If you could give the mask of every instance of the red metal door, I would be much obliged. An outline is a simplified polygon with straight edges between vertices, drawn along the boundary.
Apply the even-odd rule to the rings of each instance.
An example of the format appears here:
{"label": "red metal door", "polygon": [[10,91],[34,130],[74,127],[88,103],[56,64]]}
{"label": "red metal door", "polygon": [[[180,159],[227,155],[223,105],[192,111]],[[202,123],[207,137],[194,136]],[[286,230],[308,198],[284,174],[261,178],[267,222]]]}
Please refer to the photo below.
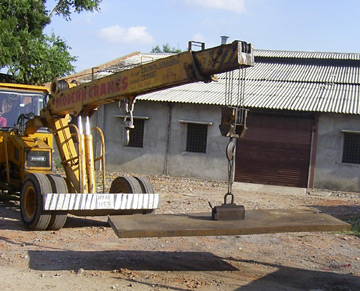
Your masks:
{"label": "red metal door", "polygon": [[287,117],[261,116],[251,115],[248,119],[248,130],[244,138],[238,140],[237,147],[236,168],[235,181],[253,183],[276,185],[290,186],[306,188],[308,184],[308,178],[310,158],[313,121],[312,119],[295,118]]}

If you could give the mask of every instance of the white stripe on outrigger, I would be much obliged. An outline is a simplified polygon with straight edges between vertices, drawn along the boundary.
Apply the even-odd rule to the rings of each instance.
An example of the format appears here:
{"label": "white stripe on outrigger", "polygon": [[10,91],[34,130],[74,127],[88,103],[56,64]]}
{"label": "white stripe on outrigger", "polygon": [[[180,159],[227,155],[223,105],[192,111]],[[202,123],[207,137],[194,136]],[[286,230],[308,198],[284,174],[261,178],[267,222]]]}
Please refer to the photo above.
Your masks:
{"label": "white stripe on outrigger", "polygon": [[139,193],[141,194],[133,193],[130,194],[126,193],[96,193],[98,194],[90,193],[48,193],[43,195],[43,203],[45,211],[60,211],[83,210],[100,210],[98,209],[107,210],[148,210],[159,208],[160,200],[159,194],[147,194]]}

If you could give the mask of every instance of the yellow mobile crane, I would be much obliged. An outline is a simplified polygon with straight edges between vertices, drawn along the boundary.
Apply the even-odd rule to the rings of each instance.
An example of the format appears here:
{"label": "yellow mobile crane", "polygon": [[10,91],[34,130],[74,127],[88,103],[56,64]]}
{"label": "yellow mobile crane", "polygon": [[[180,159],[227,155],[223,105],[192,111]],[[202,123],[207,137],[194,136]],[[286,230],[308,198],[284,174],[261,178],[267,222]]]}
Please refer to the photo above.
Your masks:
{"label": "yellow mobile crane", "polygon": [[[99,157],[94,157],[92,136],[89,118],[94,114],[99,106],[109,103],[121,101],[126,103],[125,127],[128,132],[133,127],[132,113],[135,99],[138,95],[198,81],[209,82],[216,79],[215,74],[255,65],[252,45],[241,41],[235,42],[208,49],[202,45],[201,51],[192,51],[190,42],[188,51],[122,71],[93,81],[75,86],[64,80],[56,80],[51,84],[50,92],[44,87],[0,83],[0,190],[4,193],[20,193],[20,212],[23,223],[29,230],[56,230],[63,227],[68,213],[80,216],[97,215],[109,215],[109,222],[119,237],[213,235],[226,235],[277,232],[282,231],[339,230],[349,229],[349,225],[326,215],[300,211],[247,211],[246,220],[244,207],[233,203],[234,197],[231,190],[233,179],[236,144],[234,139],[243,135],[246,129],[246,110],[231,106],[222,112],[222,122],[220,128],[222,134],[231,138],[226,152],[229,160],[229,189],[224,198],[224,205],[213,207],[211,220],[205,214],[165,216],[149,215],[116,215],[120,214],[147,214],[159,207],[159,195],[154,193],[151,183],[142,177],[124,176],[117,177],[112,183],[108,194],[105,188],[105,148],[103,134],[99,128],[93,128],[99,132],[102,143],[102,151]],[[54,174],[52,167],[53,137],[54,137],[65,173],[65,177]],[[96,161],[102,162],[103,193],[96,193],[96,186],[94,165]],[[77,126],[68,122],[70,115],[78,118]],[[17,120],[10,120],[15,116]]]}
{"label": "yellow mobile crane", "polygon": [[[59,229],[65,224],[67,213],[86,215],[128,214],[151,212],[159,206],[159,196],[154,194],[150,182],[143,178],[119,177],[112,182],[109,193],[105,193],[105,162],[104,143],[102,147],[103,151],[99,157],[94,157],[92,136],[89,119],[99,106],[116,101],[124,101],[127,105],[126,130],[132,128],[132,113],[134,101],[138,95],[198,81],[209,82],[216,78],[214,74],[229,71],[243,67],[253,66],[254,62],[252,45],[241,41],[235,42],[206,50],[203,44],[201,51],[191,51],[191,43],[188,51],[122,71],[106,77],[76,86],[69,85],[65,80],[56,80],[51,85],[50,94],[42,87],[6,84],[0,84],[0,90],[4,100],[18,97],[13,107],[17,108],[18,120],[4,123],[0,132],[0,149],[1,189],[13,192],[20,192],[20,205],[22,221],[29,230]],[[55,175],[52,171],[52,136],[54,136],[66,177]],[[96,193],[94,164],[97,160],[103,163],[103,193]],[[69,123],[69,114],[78,118],[78,127]],[[44,99],[44,106],[39,112],[39,103]],[[96,128],[103,143],[104,139],[100,129]],[[31,94],[43,97],[38,100]],[[27,103],[23,101],[25,97],[29,97]],[[1,118],[6,119],[4,111]]]}

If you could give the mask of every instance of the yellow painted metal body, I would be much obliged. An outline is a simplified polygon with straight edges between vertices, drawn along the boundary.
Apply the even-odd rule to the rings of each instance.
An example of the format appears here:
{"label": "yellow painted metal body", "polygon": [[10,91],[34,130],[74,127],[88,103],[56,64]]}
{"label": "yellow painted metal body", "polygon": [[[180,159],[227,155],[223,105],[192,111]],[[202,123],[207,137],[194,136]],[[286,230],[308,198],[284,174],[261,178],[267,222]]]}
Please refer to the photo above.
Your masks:
{"label": "yellow painted metal body", "polygon": [[35,172],[48,174],[52,172],[52,163],[51,159],[53,150],[53,139],[52,134],[44,132],[35,133],[27,136],[20,136],[13,132],[4,131],[0,131],[0,167],[1,171],[0,175],[1,179],[1,188],[14,190],[16,192],[20,190],[21,184],[27,175]]}
{"label": "yellow painted metal body", "polygon": [[49,90],[44,86],[28,85],[24,84],[6,83],[0,83],[0,88],[3,89],[7,89],[20,92],[39,92],[48,93]]}
{"label": "yellow painted metal body", "polygon": [[88,189],[88,193],[95,193],[96,191],[95,173],[94,164],[93,143],[93,136],[90,134],[85,134],[84,138],[85,148],[85,154],[86,172],[89,173],[87,177],[88,179],[87,183]]}
{"label": "yellow painted metal body", "polygon": [[132,99],[138,95],[152,92],[172,87],[199,81],[210,82],[213,78],[213,74],[220,73],[236,69],[240,66],[253,66],[254,62],[251,45],[239,41],[235,41],[230,44],[195,52],[189,51],[178,54],[151,62],[131,69],[126,70],[71,88],[59,91],[56,81],[51,87],[51,92],[53,97],[49,101],[46,110],[59,115],[64,115],[70,113],[76,115],[83,114],[84,116],[100,105],[127,98]]}
{"label": "yellow painted metal body", "polygon": [[[82,163],[81,160],[84,156],[80,149],[80,146],[76,147],[74,141],[74,136],[77,140],[80,134],[78,131],[76,126],[69,124],[69,116],[67,115],[63,118],[54,118],[47,113],[46,122],[47,127],[51,130],[54,135],[55,140],[60,156],[62,165],[63,165],[66,174],[68,187],[71,192],[80,192],[80,184],[83,180],[80,179],[80,176],[83,171]],[[75,128],[75,135],[71,133],[71,128]]]}

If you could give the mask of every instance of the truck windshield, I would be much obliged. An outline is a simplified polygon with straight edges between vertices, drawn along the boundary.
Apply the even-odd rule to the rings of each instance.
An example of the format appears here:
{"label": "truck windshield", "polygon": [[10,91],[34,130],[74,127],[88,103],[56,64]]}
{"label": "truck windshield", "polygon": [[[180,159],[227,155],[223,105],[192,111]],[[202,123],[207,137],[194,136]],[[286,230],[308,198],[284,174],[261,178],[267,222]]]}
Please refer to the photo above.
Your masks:
{"label": "truck windshield", "polygon": [[18,117],[22,114],[26,114],[31,112],[35,114],[35,115],[39,115],[40,111],[43,106],[43,99],[46,94],[41,92],[36,92],[17,90],[10,90],[0,89],[0,127],[12,127],[16,124]]}

